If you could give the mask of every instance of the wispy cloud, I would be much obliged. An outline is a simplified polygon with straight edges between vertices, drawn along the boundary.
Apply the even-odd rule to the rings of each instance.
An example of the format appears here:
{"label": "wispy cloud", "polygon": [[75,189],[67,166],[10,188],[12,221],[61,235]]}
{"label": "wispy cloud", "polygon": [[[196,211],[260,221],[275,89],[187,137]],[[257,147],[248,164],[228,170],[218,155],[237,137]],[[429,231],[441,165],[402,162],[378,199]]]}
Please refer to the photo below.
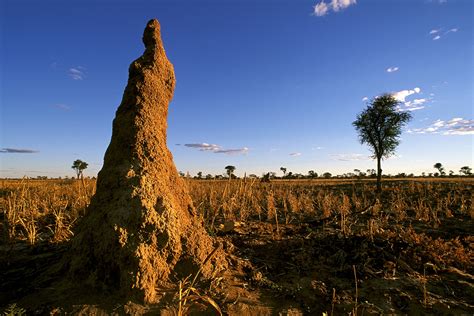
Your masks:
{"label": "wispy cloud", "polygon": [[321,146],[317,146],[317,147],[312,148],[312,150],[321,150],[325,148]]}
{"label": "wispy cloud", "polygon": [[351,5],[356,4],[356,0],[331,0],[331,1],[327,3],[323,0],[313,6],[313,15],[318,16],[323,16],[330,12],[331,10],[335,12],[341,11],[341,10],[345,9]]}
{"label": "wispy cloud", "polygon": [[27,149],[9,148],[2,148],[1,150],[0,148],[0,153],[27,153],[27,154],[31,153],[35,153],[39,152],[37,150]]}
{"label": "wispy cloud", "polygon": [[[190,143],[188,144],[184,144],[183,146],[191,148],[197,149],[200,151],[207,151],[215,153],[232,154],[244,154],[248,152],[249,148],[245,147],[241,148],[229,149],[225,149],[220,146],[216,144],[202,143]],[[179,146],[181,145],[179,144],[175,144]]]}
{"label": "wispy cloud", "polygon": [[185,147],[193,148],[197,149],[201,151],[215,151],[220,149],[220,146],[215,144],[201,143],[191,143],[189,144],[184,144]]}
{"label": "wispy cloud", "polygon": [[295,152],[288,154],[293,157],[297,157],[302,155],[302,153],[298,152]]}
{"label": "wispy cloud", "polygon": [[429,101],[429,99],[423,98],[414,99],[409,101],[406,100],[406,98],[415,94],[417,94],[421,93],[421,89],[417,87],[411,90],[404,90],[393,93],[393,95],[397,100],[401,102],[401,103],[398,108],[399,111],[413,111],[420,110],[425,108],[425,103]]}
{"label": "wispy cloud", "polygon": [[[433,99],[420,98],[411,100],[407,100],[407,98],[416,94],[420,94],[422,90],[418,87],[414,87],[416,88],[392,92],[391,93],[395,99],[399,102],[398,111],[412,111],[419,110],[425,108],[425,103]],[[368,97],[364,97],[361,101],[368,101],[369,99]]]}
{"label": "wispy cloud", "polygon": [[424,134],[430,134],[453,135],[474,135],[474,120],[470,120],[461,118],[454,118],[447,121],[438,119],[430,125],[423,128],[419,128],[409,129],[407,133]]}
{"label": "wispy cloud", "polygon": [[399,67],[390,67],[386,69],[386,72],[390,73],[395,72],[399,70]]}
{"label": "wispy cloud", "polygon": [[407,97],[411,95],[420,93],[421,91],[421,89],[417,87],[413,88],[415,89],[409,90],[403,90],[396,92],[393,93],[393,95],[397,100],[401,102],[405,102]]}
{"label": "wispy cloud", "polygon": [[246,154],[249,150],[249,148],[245,147],[241,148],[233,149],[220,149],[213,152],[216,153],[222,153],[231,155],[234,154]]}
{"label": "wispy cloud", "polygon": [[65,104],[57,104],[53,105],[53,107],[60,110],[67,111],[71,110],[71,107]]}
{"label": "wispy cloud", "polygon": [[404,107],[399,108],[404,111],[412,111],[419,110],[425,108],[425,107],[423,104],[429,100],[425,98],[420,98],[422,99],[415,99],[411,101],[406,102],[402,105],[404,105]]}
{"label": "wispy cloud", "polygon": [[73,79],[74,80],[83,80],[85,77],[85,68],[81,66],[77,66],[69,69],[68,72],[69,77]]}
{"label": "wispy cloud", "polygon": [[332,158],[330,159],[341,161],[357,161],[370,160],[370,156],[369,158],[367,155],[352,153],[344,153],[340,154],[334,154],[328,155]]}
{"label": "wispy cloud", "polygon": [[436,41],[442,38],[442,36],[445,36],[450,33],[454,33],[458,31],[460,29],[456,28],[452,28],[448,30],[443,32],[443,28],[439,28],[441,29],[432,29],[428,34],[432,36],[432,40],[435,41]]}

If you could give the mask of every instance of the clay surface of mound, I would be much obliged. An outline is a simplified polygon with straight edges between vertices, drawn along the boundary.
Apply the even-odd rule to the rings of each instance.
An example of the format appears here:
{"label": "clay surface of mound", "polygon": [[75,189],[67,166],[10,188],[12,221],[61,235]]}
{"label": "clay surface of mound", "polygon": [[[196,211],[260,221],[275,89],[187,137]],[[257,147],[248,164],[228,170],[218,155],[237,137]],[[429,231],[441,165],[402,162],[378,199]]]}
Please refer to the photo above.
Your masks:
{"label": "clay surface of mound", "polygon": [[85,278],[91,282],[119,288],[126,295],[130,295],[149,303],[157,301],[156,288],[194,273],[200,269],[203,276],[209,276],[216,260],[220,261],[223,257],[220,251],[214,253],[213,260],[204,261],[216,247],[196,213],[184,182],[179,176],[166,143],[167,118],[168,108],[175,86],[175,76],[173,66],[167,58],[161,38],[159,21],[151,20],[144,31],[143,40],[146,49],[142,56],[130,65],[128,83],[114,120],[112,138],[104,158],[104,165],[98,176],[96,193],[92,200],[85,217],[79,226],[71,246],[69,269],[73,277]]}

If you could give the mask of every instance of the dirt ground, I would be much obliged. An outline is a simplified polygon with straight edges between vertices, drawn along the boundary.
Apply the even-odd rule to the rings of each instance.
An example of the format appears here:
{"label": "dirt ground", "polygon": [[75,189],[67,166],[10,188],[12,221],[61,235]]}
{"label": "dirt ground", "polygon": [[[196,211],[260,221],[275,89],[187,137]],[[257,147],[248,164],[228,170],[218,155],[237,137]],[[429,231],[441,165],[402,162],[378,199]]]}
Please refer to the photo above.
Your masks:
{"label": "dirt ground", "polygon": [[[119,296],[113,288],[94,288],[84,284],[70,284],[62,273],[60,263],[69,246],[67,241],[61,243],[39,242],[32,246],[23,241],[0,245],[0,311],[14,315],[24,312],[29,315],[165,315],[191,314],[196,315],[369,315],[389,314],[472,315],[474,311],[474,273],[473,256],[474,250],[473,221],[467,213],[454,211],[450,216],[440,216],[433,220],[420,220],[408,209],[403,220],[391,214],[388,207],[375,212],[372,205],[362,211],[349,213],[344,219],[338,215],[327,217],[302,217],[289,223],[263,221],[254,215],[244,222],[236,221],[216,220],[216,230],[210,232],[219,242],[227,254],[228,268],[224,270],[217,267],[211,279],[177,280],[164,288],[157,289],[161,298],[158,304],[144,305]],[[342,220],[347,221],[347,228],[341,229]]]}
{"label": "dirt ground", "polygon": [[[218,233],[231,262],[233,270],[216,275],[216,279],[222,278],[221,283],[205,295],[211,295],[224,314],[241,315],[321,315],[325,313],[338,315],[350,313],[363,314],[379,314],[383,313],[452,315],[471,314],[474,310],[474,279],[472,265],[464,269],[461,264],[453,262],[453,266],[441,266],[434,255],[426,252],[423,245],[417,245],[402,234],[381,233],[372,237],[360,236],[345,237],[330,225],[323,222],[281,225],[277,229],[275,224],[253,222],[245,225],[233,222],[234,227],[231,231]],[[110,289],[95,289],[71,286],[62,282],[61,275],[55,275],[54,266],[60,259],[67,245],[40,244],[34,247],[18,244],[10,247],[4,246],[0,249],[2,270],[0,304],[5,307],[13,301],[33,314],[155,314],[161,311],[176,312],[172,298],[165,299],[160,306],[143,306],[115,297]],[[472,247],[472,222],[468,219],[459,219],[454,223],[446,223],[446,228],[429,232],[434,236],[455,234],[466,247]],[[205,299],[194,299],[189,305],[191,313],[200,310],[205,314],[219,314]],[[207,283],[198,285],[205,288],[211,287]],[[414,226],[413,233],[422,228]]]}

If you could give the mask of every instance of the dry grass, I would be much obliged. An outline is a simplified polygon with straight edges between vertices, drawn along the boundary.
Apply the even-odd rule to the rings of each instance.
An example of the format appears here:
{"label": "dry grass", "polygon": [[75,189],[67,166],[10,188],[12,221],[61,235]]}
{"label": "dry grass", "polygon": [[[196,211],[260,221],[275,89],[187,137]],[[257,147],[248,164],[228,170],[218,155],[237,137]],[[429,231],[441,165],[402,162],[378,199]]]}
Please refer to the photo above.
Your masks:
{"label": "dry grass", "polygon": [[[408,218],[428,224],[435,228],[440,224],[440,220],[458,215],[466,215],[474,219],[474,213],[472,201],[472,187],[474,183],[472,179],[446,179],[433,181],[421,180],[396,180],[386,184],[382,202],[376,197],[371,180],[358,181],[340,180],[281,180],[268,183],[261,183],[257,180],[188,180],[187,184],[194,203],[210,232],[215,232],[220,224],[230,221],[250,221],[271,222],[277,225],[317,220],[331,219],[337,223],[343,235],[349,236],[355,228],[360,232],[362,228],[351,220],[353,214],[370,213],[371,217],[363,226],[367,234],[371,235],[380,230],[392,220],[398,223],[405,222]],[[26,241],[33,244],[39,241],[61,242],[67,240],[72,236],[74,223],[83,215],[95,188],[95,180],[33,180],[1,180],[0,201],[1,236],[4,242]]]}
{"label": "dry grass", "polygon": [[[474,239],[470,236],[458,237],[458,223],[470,223],[474,218],[474,206],[472,202],[474,179],[443,179],[432,181],[421,179],[411,179],[386,181],[382,196],[376,196],[374,181],[346,180],[283,180],[264,183],[254,179],[218,180],[187,180],[187,185],[194,203],[210,234],[224,234],[221,227],[236,227],[240,224],[249,227],[269,228],[262,236],[267,235],[277,243],[282,243],[290,227],[307,227],[302,241],[310,243],[312,237],[323,255],[325,247],[321,243],[328,243],[327,248],[333,249],[333,243],[356,245],[368,242],[379,247],[400,247],[397,258],[393,256],[390,249],[354,249],[351,245],[345,250],[333,250],[326,254],[328,259],[340,262],[339,254],[355,252],[361,255],[365,251],[372,251],[374,256],[381,255],[387,262],[379,264],[376,257],[371,265],[351,263],[352,285],[356,287],[349,312],[355,315],[366,307],[359,296],[363,288],[359,276],[374,276],[392,279],[399,276],[400,270],[410,274],[409,280],[418,280],[422,306],[430,309],[433,294],[430,290],[439,277],[426,269],[434,267],[457,274],[471,271]],[[69,240],[73,235],[74,225],[84,214],[95,189],[95,180],[24,180],[0,180],[0,244],[24,243],[33,245],[40,242],[57,243]],[[194,303],[210,306],[216,313],[220,313],[219,305],[211,297],[210,291],[204,292],[196,287],[196,277],[179,281],[176,300],[178,314],[185,314]],[[310,252],[286,257],[287,265],[299,271],[315,261]],[[334,314],[333,309],[341,306],[341,298],[348,294],[333,288],[333,292],[323,291],[327,297],[327,314]],[[265,283],[272,291],[281,292],[281,285],[274,280]],[[291,251],[292,246],[282,246],[283,251]],[[245,233],[234,238],[244,238]]]}
{"label": "dry grass", "polygon": [[77,219],[83,215],[89,202],[89,196],[95,192],[95,181],[91,180],[78,181],[74,180],[35,180],[24,179],[20,180],[2,180],[0,192],[0,217],[1,221],[0,234],[4,243],[10,243],[20,241],[27,241],[31,244],[41,241],[60,242],[67,240],[72,236],[72,228]]}

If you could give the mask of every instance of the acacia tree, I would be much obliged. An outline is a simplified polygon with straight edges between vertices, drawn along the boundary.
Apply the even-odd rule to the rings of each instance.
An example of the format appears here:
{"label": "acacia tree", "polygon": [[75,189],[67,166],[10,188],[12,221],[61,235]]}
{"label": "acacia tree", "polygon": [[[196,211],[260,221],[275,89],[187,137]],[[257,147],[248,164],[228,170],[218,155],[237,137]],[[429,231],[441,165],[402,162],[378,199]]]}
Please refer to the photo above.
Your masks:
{"label": "acacia tree", "polygon": [[472,168],[471,168],[468,166],[464,166],[460,168],[460,174],[464,174],[464,175],[468,176],[472,174]]}
{"label": "acacia tree", "polygon": [[375,169],[367,169],[367,172],[368,176],[372,177],[376,176],[376,172]]}
{"label": "acacia tree", "polygon": [[358,133],[361,144],[367,144],[371,148],[373,155],[372,157],[377,160],[377,192],[381,193],[381,178],[382,174],[381,163],[382,159],[390,157],[395,151],[400,142],[399,136],[400,136],[402,127],[412,118],[411,114],[407,112],[402,112],[398,110],[399,101],[392,94],[384,94],[373,99],[366,109],[357,115],[357,119],[352,123]]}
{"label": "acacia tree", "polygon": [[317,177],[319,175],[313,170],[309,170],[308,173],[308,177],[312,179]]}
{"label": "acacia tree", "polygon": [[444,170],[444,168],[441,163],[437,162],[439,163],[434,164],[434,166],[433,167],[438,170],[440,175],[444,176],[446,174]]}
{"label": "acacia tree", "polygon": [[286,175],[287,168],[283,167],[280,168],[280,169],[283,173],[283,177],[287,176]]}
{"label": "acacia tree", "polygon": [[227,175],[229,176],[229,179],[231,179],[233,175],[234,170],[235,172],[236,167],[231,165],[229,165],[225,167]]}
{"label": "acacia tree", "polygon": [[83,170],[84,170],[88,167],[88,163],[85,162],[79,159],[78,159],[74,161],[72,167],[70,167],[76,171],[77,179],[79,179],[79,177],[83,177]]}

